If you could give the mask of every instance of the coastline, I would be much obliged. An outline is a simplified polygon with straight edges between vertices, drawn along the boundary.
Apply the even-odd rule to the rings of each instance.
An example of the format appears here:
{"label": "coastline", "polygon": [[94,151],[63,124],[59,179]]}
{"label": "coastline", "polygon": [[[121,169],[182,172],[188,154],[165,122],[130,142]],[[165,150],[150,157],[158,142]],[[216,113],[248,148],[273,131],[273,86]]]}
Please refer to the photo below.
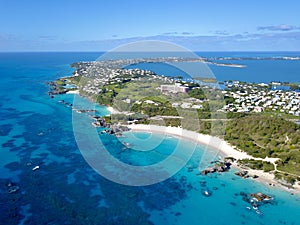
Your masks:
{"label": "coastline", "polygon": [[[236,149],[231,145],[225,141],[217,137],[212,136],[203,134],[183,129],[179,127],[171,127],[152,125],[137,124],[128,125],[131,131],[128,132],[151,132],[161,134],[169,135],[189,140],[203,145],[208,148],[216,150],[221,155],[225,157],[232,157],[237,160],[246,159],[253,159],[267,161],[273,163],[278,159],[274,158],[266,158],[264,159],[260,158],[256,158]],[[278,188],[285,191],[289,192],[291,194],[297,194],[300,198],[300,185],[296,184],[291,188],[286,187],[274,178],[274,174],[270,172],[265,172],[262,170],[256,170],[249,168],[244,168],[235,162],[231,165],[235,168],[239,170],[247,170],[250,175],[258,175],[259,177],[253,180],[263,183],[271,188]]]}
{"label": "coastline", "polygon": [[[196,142],[216,150],[220,156],[227,157],[232,157],[238,160],[248,159],[261,160],[266,162],[270,162],[273,166],[278,159],[276,158],[256,158],[242,151],[237,149],[225,141],[217,137],[206,135],[176,127],[168,127],[152,125],[126,125],[133,131],[139,131],[152,132],[171,135],[181,138],[187,139],[191,141]],[[260,181],[272,187],[276,186],[276,187],[297,195],[300,196],[300,185],[297,181],[292,187],[287,187],[286,185],[275,179],[274,171],[270,172],[265,172],[261,170],[255,170],[250,168],[246,168],[237,164],[235,161],[232,166],[240,170],[247,170],[250,176],[256,175],[260,176],[254,180]],[[108,115],[118,114],[122,113],[110,106],[106,106],[109,113]],[[80,94],[78,90],[69,90],[66,94]]]}
{"label": "coastline", "polygon": [[120,114],[120,112],[112,107],[110,105],[108,108],[107,106],[107,110],[110,112],[110,116],[112,114]]}
{"label": "coastline", "polygon": [[[168,135],[174,136],[177,138],[181,138],[189,140],[203,145],[208,148],[218,151],[216,155],[218,154],[223,157],[232,157],[236,159],[236,161],[232,163],[232,167],[240,171],[244,170],[248,171],[248,175],[252,176],[257,175],[256,181],[263,183],[271,188],[277,188],[290,193],[296,195],[300,197],[300,185],[297,181],[292,188],[285,185],[276,179],[273,172],[265,172],[262,170],[257,170],[246,167],[241,166],[236,163],[237,160],[247,159],[251,159],[260,160],[272,163],[274,165],[278,158],[256,158],[240,150],[238,150],[227,142],[217,137],[209,135],[202,134],[188,130],[177,127],[170,127],[153,125],[137,124],[132,124],[130,125],[126,125],[131,131],[144,132],[151,132]],[[108,116],[109,115],[122,113],[110,106],[105,106],[109,112]],[[69,91],[65,94],[78,94],[80,95],[79,91]]]}
{"label": "coastline", "polygon": [[68,94],[80,94],[79,91],[80,90],[69,90],[65,93]]}

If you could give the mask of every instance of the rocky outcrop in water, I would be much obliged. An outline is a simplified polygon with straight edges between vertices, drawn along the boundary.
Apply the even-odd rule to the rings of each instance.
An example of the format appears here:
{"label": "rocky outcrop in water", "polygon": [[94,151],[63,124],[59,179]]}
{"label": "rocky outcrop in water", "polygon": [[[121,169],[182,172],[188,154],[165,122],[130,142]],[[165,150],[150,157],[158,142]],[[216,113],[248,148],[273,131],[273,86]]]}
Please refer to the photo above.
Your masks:
{"label": "rocky outcrop in water", "polygon": [[15,193],[16,192],[20,189],[20,187],[16,185],[11,182],[8,182],[7,186],[8,190],[8,193],[11,194]]}
{"label": "rocky outcrop in water", "polygon": [[64,94],[68,92],[68,90],[67,89],[63,89],[54,82],[50,81],[52,82],[46,82],[46,84],[48,84],[50,88],[49,93],[48,91],[48,95],[52,98],[54,97],[54,95]]}
{"label": "rocky outcrop in water", "polygon": [[249,203],[250,206],[249,207],[245,207],[249,210],[254,210],[257,214],[262,215],[263,213],[260,209],[261,206],[268,204],[274,204],[273,197],[272,197],[260,192],[248,194],[244,192],[240,192],[240,194],[238,195],[242,196],[243,200],[244,201],[248,203]]}
{"label": "rocky outcrop in water", "polygon": [[272,197],[267,195],[260,192],[256,193],[254,193],[250,194],[251,198],[252,196],[254,200],[258,202],[268,201],[272,200]]}
{"label": "rocky outcrop in water", "polygon": [[236,175],[246,179],[247,178],[254,178],[255,179],[259,177],[258,175],[250,175],[249,176],[248,171],[244,170],[246,171],[239,171],[234,174]]}
{"label": "rocky outcrop in water", "polygon": [[206,175],[210,173],[220,172],[220,173],[229,171],[230,169],[231,163],[226,161],[216,161],[211,163],[215,163],[215,165],[206,169],[201,172],[202,175]]}
{"label": "rocky outcrop in water", "polygon": [[100,133],[105,133],[109,134],[118,135],[118,136],[122,135],[122,132],[125,132],[131,130],[126,126],[120,125],[107,123],[105,119],[106,118],[98,117],[100,116],[95,116],[92,118],[96,121],[92,123],[94,125],[92,126],[104,128],[106,129]]}

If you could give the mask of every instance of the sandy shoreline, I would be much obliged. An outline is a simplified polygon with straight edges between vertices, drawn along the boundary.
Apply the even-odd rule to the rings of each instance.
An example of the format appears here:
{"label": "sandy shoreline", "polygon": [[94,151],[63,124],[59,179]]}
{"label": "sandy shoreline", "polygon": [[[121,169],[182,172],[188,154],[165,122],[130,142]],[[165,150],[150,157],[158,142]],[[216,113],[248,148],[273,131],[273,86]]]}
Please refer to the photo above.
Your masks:
{"label": "sandy shoreline", "polygon": [[79,94],[79,90],[70,90],[65,93],[67,94]]}
{"label": "sandy shoreline", "polygon": [[113,114],[120,114],[120,112],[112,107],[107,107],[107,109],[110,113],[110,115]]}
{"label": "sandy shoreline", "polygon": [[[169,127],[153,125],[135,124],[127,125],[132,131],[151,132],[173,136],[180,138],[186,139],[204,145],[205,148],[209,148],[215,150],[217,155],[224,157],[232,157],[238,160],[245,159],[253,159],[267,161],[273,164],[276,162],[277,158],[264,158],[266,159],[259,158],[255,158],[251,156],[244,152],[238,150],[228,143],[220,138],[191,131],[187,130],[177,127]],[[235,163],[234,162],[233,167],[239,170],[247,170],[250,176],[257,175],[260,177],[254,180],[264,183],[272,188],[279,188],[283,190],[291,193],[300,196],[300,186],[299,182],[293,186],[293,189],[287,187],[283,185],[277,180],[274,179],[274,174],[272,173],[265,172],[261,170],[255,170],[248,168],[244,169]],[[107,110],[110,112],[109,115],[115,114],[119,114],[120,112],[112,107],[107,107]],[[73,94],[79,94],[79,91],[70,91],[66,93]]]}
{"label": "sandy shoreline", "polygon": [[[187,130],[177,127],[168,127],[153,125],[148,125],[139,124],[135,125],[129,125],[128,127],[133,131],[150,132],[168,135],[175,136],[181,138],[187,139],[198,143],[203,145],[208,148],[218,151],[217,154],[227,157],[232,157],[238,160],[243,159],[253,159],[267,161],[271,163],[275,163],[276,158],[267,158],[263,159],[259,158],[255,158],[251,156],[244,152],[239,151],[225,141],[219,138],[208,135],[201,134],[191,131]],[[271,186],[269,187],[279,188],[294,194],[300,195],[300,185],[294,185],[294,189],[290,189],[284,186],[274,179],[274,174],[262,171],[263,170],[244,169],[240,167],[234,162],[234,167],[240,170],[247,170],[250,175],[258,175],[257,181],[262,182],[268,185],[272,184],[276,186]]]}

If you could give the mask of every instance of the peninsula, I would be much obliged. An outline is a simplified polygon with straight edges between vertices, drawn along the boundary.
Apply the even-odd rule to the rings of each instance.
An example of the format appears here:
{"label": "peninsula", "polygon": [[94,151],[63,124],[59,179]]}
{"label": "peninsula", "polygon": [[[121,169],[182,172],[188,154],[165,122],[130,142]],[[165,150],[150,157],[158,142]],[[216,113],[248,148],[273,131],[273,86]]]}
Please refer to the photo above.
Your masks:
{"label": "peninsula", "polygon": [[[218,82],[214,84],[168,77],[158,75],[151,71],[138,69],[123,69],[126,65],[144,62],[170,62],[187,61],[192,62],[196,60],[209,63],[208,59],[158,58],[157,59],[113,60],[93,62],[80,62],[70,65],[76,69],[72,76],[61,78],[51,83],[50,96],[74,91],[93,101],[111,108],[115,112],[110,116],[102,118],[95,117],[94,126],[103,126],[103,124],[121,124],[134,130],[150,130],[145,125],[173,127],[169,133],[174,135],[174,129],[181,129],[200,134],[195,141],[205,143],[206,137],[214,137],[224,142],[225,149],[221,149],[225,156],[234,158],[234,165],[246,171],[244,178],[249,172],[253,178],[257,175],[271,184],[276,182],[291,188],[299,189],[300,173],[300,127],[299,123],[300,109],[300,93],[294,90],[299,90],[299,84],[283,84],[290,86],[290,90],[275,90],[271,87],[279,83],[258,84],[235,81],[226,81],[219,84],[225,87],[220,89]],[[160,129],[154,129],[157,133]]]}

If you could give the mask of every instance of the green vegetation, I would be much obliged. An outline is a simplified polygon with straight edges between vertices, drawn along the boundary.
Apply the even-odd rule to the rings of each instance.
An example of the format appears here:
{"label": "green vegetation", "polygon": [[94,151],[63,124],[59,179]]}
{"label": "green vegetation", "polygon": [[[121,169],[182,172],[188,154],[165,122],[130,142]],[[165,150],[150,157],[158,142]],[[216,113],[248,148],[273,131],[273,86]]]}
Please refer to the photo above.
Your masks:
{"label": "green vegetation", "polygon": [[274,165],[269,162],[266,162],[261,160],[247,159],[242,159],[244,160],[239,160],[238,163],[242,163],[241,164],[246,166],[252,169],[261,170],[263,170],[265,172],[269,172],[275,170]]}
{"label": "green vegetation", "polygon": [[[179,116],[178,112],[177,112],[176,108],[173,108],[171,103],[167,101],[167,100],[157,96],[149,96],[151,97],[147,97],[140,100],[141,102],[140,104],[134,103],[131,109],[133,112],[146,114],[147,115],[151,117],[159,115],[168,116]],[[154,102],[152,103],[147,103],[149,102]]]}
{"label": "green vegetation", "polygon": [[59,86],[62,86],[66,83],[62,80],[57,80],[56,79],[55,84]]}
{"label": "green vegetation", "polygon": [[56,91],[60,92],[64,92],[65,91],[64,84],[65,86],[65,81],[61,80],[56,80],[55,83],[56,87]]}
{"label": "green vegetation", "polygon": [[[82,77],[83,76],[77,76],[75,77],[69,77],[61,78],[55,81],[56,91],[62,92],[66,91],[65,87],[63,87],[67,84],[72,84],[77,86],[79,83]],[[68,90],[77,90],[77,88],[68,88]]]}
{"label": "green vegetation", "polygon": [[104,87],[103,86],[102,93],[96,96],[95,95],[96,101],[96,102],[100,104],[101,105],[111,106],[113,103],[114,98],[116,97],[118,93],[117,91],[118,87],[113,87],[107,88],[109,87]]}
{"label": "green vegetation", "polygon": [[82,76],[74,76],[66,78],[69,82],[77,85],[79,84],[82,78]]}
{"label": "green vegetation", "polygon": [[206,96],[203,90],[204,89],[200,89],[196,88],[198,89],[193,89],[188,92],[188,95],[191,97],[202,100],[206,99]]}
{"label": "green vegetation", "polygon": [[233,120],[227,123],[225,139],[226,140],[233,145],[253,156],[263,158],[267,157],[280,158],[278,165],[278,170],[288,172],[300,176],[300,126],[292,122],[282,119],[284,118],[267,116],[263,114],[250,114],[252,115]]}
{"label": "green vegetation", "polygon": [[291,174],[279,172],[276,171],[275,174],[275,178],[278,180],[282,180],[291,185],[295,184],[296,181],[300,181],[300,177],[298,176],[293,175]]}

